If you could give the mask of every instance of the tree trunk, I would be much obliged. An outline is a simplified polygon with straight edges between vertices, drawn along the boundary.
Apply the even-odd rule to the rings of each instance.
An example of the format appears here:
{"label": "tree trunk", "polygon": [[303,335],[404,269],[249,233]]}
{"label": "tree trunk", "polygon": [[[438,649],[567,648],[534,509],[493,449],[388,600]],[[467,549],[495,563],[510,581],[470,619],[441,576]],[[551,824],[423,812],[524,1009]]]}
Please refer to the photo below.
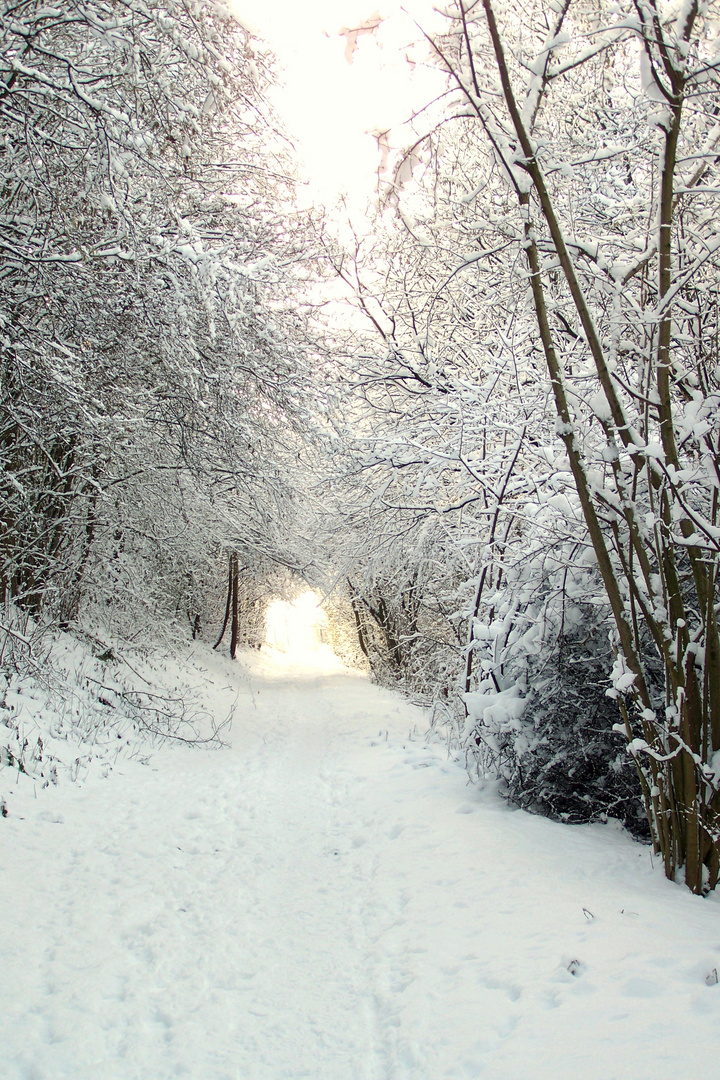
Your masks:
{"label": "tree trunk", "polygon": [[233,567],[231,555],[229,561],[228,581],[226,605],[222,627],[221,631],[218,638],[213,647],[216,650],[222,642],[227,626],[229,618],[231,606],[233,577],[232,572]]}
{"label": "tree trunk", "polygon": [[230,655],[233,660],[236,658],[236,654],[239,631],[239,601],[238,597],[239,587],[239,578],[238,557],[236,553],[232,553],[230,561],[231,593],[232,618],[231,627],[231,634]]}

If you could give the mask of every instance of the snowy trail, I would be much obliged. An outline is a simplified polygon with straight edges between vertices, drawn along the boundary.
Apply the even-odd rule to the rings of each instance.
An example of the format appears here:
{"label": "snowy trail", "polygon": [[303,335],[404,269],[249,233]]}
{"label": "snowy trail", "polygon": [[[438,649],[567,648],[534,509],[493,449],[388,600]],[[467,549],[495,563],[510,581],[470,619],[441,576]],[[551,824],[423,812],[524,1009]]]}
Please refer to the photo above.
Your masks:
{"label": "snowy trail", "polygon": [[666,882],[643,849],[612,828],[568,828],[510,810],[493,795],[467,786],[465,774],[438,749],[408,735],[423,716],[397,696],[338,668],[304,670],[268,657],[248,657],[242,667],[204,652],[195,657],[219,717],[238,701],[230,748],[211,752],[166,746],[149,763],[121,762],[109,777],[32,796],[19,790],[0,829],[0,1077],[4,1080],[300,1080],[440,1080],[446,1078],[497,1080],[704,1080],[720,1052],[720,986],[712,983],[712,970],[720,970],[720,903],[693,897]]}

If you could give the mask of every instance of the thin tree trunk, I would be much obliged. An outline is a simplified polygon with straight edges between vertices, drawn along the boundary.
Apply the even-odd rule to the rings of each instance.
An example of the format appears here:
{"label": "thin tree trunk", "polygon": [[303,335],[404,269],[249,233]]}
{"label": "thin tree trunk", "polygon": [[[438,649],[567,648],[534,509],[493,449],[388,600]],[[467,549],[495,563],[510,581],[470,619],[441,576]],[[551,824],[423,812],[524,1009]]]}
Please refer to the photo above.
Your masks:
{"label": "thin tree trunk", "polygon": [[228,623],[231,605],[232,591],[232,557],[231,555],[229,561],[228,582],[227,595],[225,613],[221,631],[217,640],[213,647],[215,651],[222,642]]}
{"label": "thin tree trunk", "polygon": [[359,645],[366,658],[370,661],[369,653],[361,620],[359,606],[352,590],[352,586],[348,578],[348,586],[350,590],[350,602],[354,617]]}
{"label": "thin tree trunk", "polygon": [[239,601],[238,597],[239,587],[239,579],[238,558],[235,552],[231,557],[231,577],[232,611],[231,634],[230,655],[233,660],[236,658],[236,654],[239,631]]}

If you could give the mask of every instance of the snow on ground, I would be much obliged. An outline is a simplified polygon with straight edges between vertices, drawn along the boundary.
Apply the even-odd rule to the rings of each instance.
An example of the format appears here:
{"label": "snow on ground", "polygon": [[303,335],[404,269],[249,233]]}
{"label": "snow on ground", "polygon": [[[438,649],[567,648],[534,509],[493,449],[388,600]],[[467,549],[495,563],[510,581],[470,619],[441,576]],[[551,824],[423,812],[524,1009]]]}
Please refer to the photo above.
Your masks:
{"label": "snow on ground", "polygon": [[108,777],[92,771],[81,785],[62,784],[35,795],[31,783],[18,784],[0,827],[0,1077],[7,1080],[439,1080],[446,1078],[499,1080],[706,1080],[720,1056],[720,952],[720,902],[700,899],[665,881],[646,851],[613,827],[566,827],[507,808],[491,790],[468,786],[463,769],[422,739],[423,713],[320,653],[305,667],[273,653],[247,654],[236,665],[196,645],[186,663],[219,720],[236,705],[229,747],[213,751],[167,744],[146,762],[119,758]]}

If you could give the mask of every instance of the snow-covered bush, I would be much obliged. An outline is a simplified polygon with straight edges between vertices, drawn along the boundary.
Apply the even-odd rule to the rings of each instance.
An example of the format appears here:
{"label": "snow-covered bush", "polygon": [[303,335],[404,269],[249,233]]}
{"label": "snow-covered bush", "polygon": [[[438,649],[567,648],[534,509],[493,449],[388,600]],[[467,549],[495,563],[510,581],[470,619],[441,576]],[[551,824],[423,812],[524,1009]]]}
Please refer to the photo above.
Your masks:
{"label": "snow-covered bush", "polygon": [[614,730],[617,719],[617,706],[606,694],[612,661],[606,619],[597,627],[597,611],[589,611],[576,630],[546,644],[543,650],[513,665],[509,657],[505,670],[521,669],[515,682],[505,677],[509,688],[498,691],[492,678],[481,679],[476,690],[467,695],[468,715],[464,739],[466,753],[478,775],[499,777],[503,782],[501,792],[517,806],[564,821],[577,823],[614,818],[621,821],[635,836],[648,837],[648,826],[637,772],[626,751],[626,738]]}
{"label": "snow-covered bush", "polygon": [[202,745],[218,745],[223,734],[192,683],[192,677],[179,677],[169,684],[175,664],[170,646],[144,637],[136,628],[136,643],[103,634],[102,638],[88,631],[68,633],[38,626],[24,611],[7,606],[0,629],[0,805],[4,814],[12,812],[12,794],[18,784],[33,784],[37,792],[50,785],[84,780],[90,774],[103,775],[113,768],[119,757],[146,758],[160,741],[170,739]]}

